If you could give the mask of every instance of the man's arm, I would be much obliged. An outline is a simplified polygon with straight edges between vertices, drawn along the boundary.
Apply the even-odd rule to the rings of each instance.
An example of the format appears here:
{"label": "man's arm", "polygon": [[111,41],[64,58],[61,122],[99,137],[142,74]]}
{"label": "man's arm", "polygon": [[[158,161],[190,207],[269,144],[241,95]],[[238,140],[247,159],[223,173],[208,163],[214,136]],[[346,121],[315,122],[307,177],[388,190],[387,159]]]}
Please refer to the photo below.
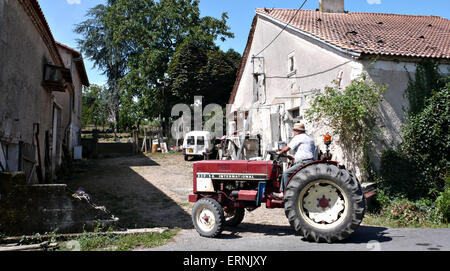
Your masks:
{"label": "man's arm", "polygon": [[286,153],[292,149],[288,146],[287,146],[281,150],[278,154],[282,154]]}
{"label": "man's arm", "polygon": [[[300,141],[299,143],[298,137],[294,137],[289,144],[278,153],[279,155],[284,154],[291,150],[292,149],[296,149],[301,143]],[[287,156],[291,159],[294,159],[294,156],[291,155]]]}
{"label": "man's arm", "polygon": [[[284,154],[291,150],[292,149],[288,146],[286,147],[279,152],[278,153],[279,155]],[[294,160],[294,156],[290,155],[288,155],[288,158],[292,160]]]}

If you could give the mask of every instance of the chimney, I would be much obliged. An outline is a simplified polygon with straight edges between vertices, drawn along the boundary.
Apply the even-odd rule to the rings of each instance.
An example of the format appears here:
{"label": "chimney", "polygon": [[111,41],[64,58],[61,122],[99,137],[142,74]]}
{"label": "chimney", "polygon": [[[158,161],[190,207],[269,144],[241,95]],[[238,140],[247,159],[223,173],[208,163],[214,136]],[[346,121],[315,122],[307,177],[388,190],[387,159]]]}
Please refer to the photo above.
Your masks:
{"label": "chimney", "polygon": [[318,9],[322,12],[333,13],[344,13],[344,0],[319,0],[320,9]]}

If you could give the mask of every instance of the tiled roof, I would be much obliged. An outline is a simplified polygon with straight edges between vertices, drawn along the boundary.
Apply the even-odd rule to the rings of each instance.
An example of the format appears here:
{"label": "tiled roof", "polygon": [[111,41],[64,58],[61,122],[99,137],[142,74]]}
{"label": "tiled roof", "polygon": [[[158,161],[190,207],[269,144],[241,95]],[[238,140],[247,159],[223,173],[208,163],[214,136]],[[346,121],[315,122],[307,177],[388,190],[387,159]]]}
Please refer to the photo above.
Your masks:
{"label": "tiled roof", "polygon": [[[436,16],[424,16],[350,12],[346,13],[327,13],[310,10],[301,10],[291,21],[290,26],[307,33],[323,41],[343,49],[361,54],[429,58],[450,58],[450,20]],[[288,23],[298,10],[291,9],[256,9],[257,14],[263,15],[277,20],[284,24]]]}

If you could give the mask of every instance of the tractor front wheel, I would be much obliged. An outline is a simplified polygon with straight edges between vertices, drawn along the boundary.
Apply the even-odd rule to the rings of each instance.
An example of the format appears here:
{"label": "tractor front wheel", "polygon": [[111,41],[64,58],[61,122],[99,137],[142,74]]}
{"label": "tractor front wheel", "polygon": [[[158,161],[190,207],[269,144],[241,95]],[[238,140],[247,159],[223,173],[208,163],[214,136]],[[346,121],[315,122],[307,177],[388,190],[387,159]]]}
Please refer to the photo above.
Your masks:
{"label": "tractor front wheel", "polygon": [[199,234],[204,237],[212,238],[216,237],[221,234],[222,231],[225,224],[225,219],[224,212],[222,207],[216,200],[209,198],[202,198],[194,204],[192,212],[192,219],[194,226]]}
{"label": "tractor front wheel", "polygon": [[353,174],[346,170],[330,164],[316,164],[303,169],[294,176],[289,183],[286,189],[285,198],[285,213],[292,227],[309,241],[318,242],[326,242],[330,243],[344,240],[350,236],[359,226],[364,216],[365,208],[365,199],[360,184]]}

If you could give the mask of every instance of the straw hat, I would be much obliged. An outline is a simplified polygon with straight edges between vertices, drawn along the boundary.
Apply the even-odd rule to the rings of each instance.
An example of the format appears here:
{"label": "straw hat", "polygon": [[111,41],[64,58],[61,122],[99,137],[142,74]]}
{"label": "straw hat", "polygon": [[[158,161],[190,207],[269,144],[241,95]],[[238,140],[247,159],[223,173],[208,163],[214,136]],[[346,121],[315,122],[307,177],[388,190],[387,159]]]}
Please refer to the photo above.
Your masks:
{"label": "straw hat", "polygon": [[305,125],[302,123],[297,123],[295,124],[294,125],[293,130],[295,130],[305,132]]}

